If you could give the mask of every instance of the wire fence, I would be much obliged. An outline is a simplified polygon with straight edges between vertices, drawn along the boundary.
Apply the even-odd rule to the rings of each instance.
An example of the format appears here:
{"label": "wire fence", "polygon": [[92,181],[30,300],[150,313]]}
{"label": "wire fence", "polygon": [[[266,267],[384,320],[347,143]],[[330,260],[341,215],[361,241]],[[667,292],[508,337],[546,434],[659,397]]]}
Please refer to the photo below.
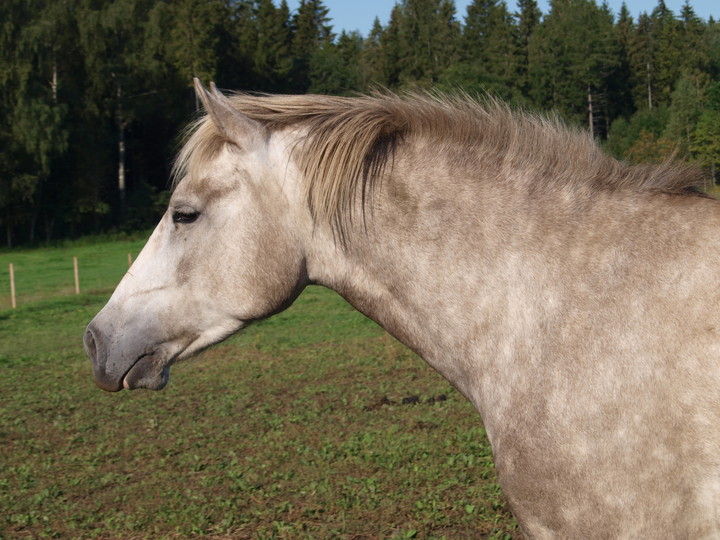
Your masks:
{"label": "wire fence", "polygon": [[[13,309],[17,309],[17,292],[15,280],[15,266],[13,263],[9,263],[8,270],[10,286],[10,304]],[[74,293],[78,296],[81,292],[80,283],[80,276],[78,259],[75,255],[72,259],[73,263]],[[132,253],[127,253],[128,269],[132,266],[133,258]]]}
{"label": "wire fence", "polygon": [[115,288],[130,266],[144,244],[144,240],[134,241],[112,242],[91,246],[82,246],[75,248],[41,249],[0,254],[0,310],[12,309],[35,302],[66,296],[88,293],[109,293]]}

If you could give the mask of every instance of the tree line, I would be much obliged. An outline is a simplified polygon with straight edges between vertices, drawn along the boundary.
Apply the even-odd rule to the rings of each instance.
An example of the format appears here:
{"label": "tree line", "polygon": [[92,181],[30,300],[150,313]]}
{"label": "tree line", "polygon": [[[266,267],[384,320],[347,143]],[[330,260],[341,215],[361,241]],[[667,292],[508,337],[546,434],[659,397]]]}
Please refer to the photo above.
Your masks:
{"label": "tree line", "polygon": [[542,14],[535,0],[519,0],[513,12],[504,0],[474,0],[461,15],[452,0],[398,0],[386,24],[376,21],[366,37],[357,32],[334,32],[330,12],[321,0],[303,0],[292,13],[285,0],[4,0],[0,6],[0,222],[5,244],[34,243],[95,232],[144,228],[156,222],[167,201],[169,171],[181,129],[199,107],[190,85],[194,76],[223,88],[265,92],[351,94],[381,87],[393,89],[430,88],[492,94],[524,108],[555,111],[569,122],[585,126],[614,156],[634,162],[653,162],[675,156],[701,165],[713,182],[720,164],[720,24],[697,17],[689,1],[675,14],[660,0],[652,11],[633,18],[624,4],[618,14],[594,0],[551,0],[549,12]]}

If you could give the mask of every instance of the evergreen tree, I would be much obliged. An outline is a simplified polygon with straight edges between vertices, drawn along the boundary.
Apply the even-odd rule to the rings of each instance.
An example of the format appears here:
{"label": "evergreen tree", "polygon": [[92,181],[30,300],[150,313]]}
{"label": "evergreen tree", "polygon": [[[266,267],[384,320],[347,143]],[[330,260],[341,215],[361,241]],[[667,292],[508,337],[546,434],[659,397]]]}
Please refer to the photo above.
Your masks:
{"label": "evergreen tree", "polygon": [[400,5],[396,4],[392,10],[387,28],[381,34],[379,40],[379,54],[380,58],[379,67],[380,77],[379,82],[384,86],[391,88],[396,88],[400,85],[401,75],[406,63],[406,54],[401,45],[401,29],[403,18],[402,9]]}
{"label": "evergreen tree", "polygon": [[457,58],[460,33],[460,26],[455,17],[455,9],[453,0],[404,0],[399,6],[397,25],[397,42],[399,57],[398,62],[400,71],[399,76],[401,84],[410,84],[431,85],[439,80],[441,75]]}
{"label": "evergreen tree", "polygon": [[712,179],[716,181],[720,172],[720,110],[712,109],[706,109],[699,117],[695,128],[692,134],[689,148],[695,161],[709,170]]}
{"label": "evergreen tree", "polygon": [[647,107],[652,108],[657,105],[654,89],[656,78],[655,74],[656,70],[655,62],[656,48],[656,36],[651,18],[645,13],[640,13],[635,31],[629,44],[629,61],[631,69],[631,84],[635,108]]}
{"label": "evergreen tree", "polygon": [[283,0],[280,7],[276,8],[271,0],[257,0],[255,9],[256,33],[256,46],[254,54],[254,67],[261,81],[260,85],[263,90],[273,92],[284,90],[287,78],[290,74],[292,67],[291,51],[292,37],[287,2]]}
{"label": "evergreen tree", "polygon": [[518,10],[515,14],[516,21],[517,57],[517,85],[521,92],[527,95],[530,91],[529,69],[530,61],[530,52],[531,42],[537,28],[540,23],[542,14],[537,4],[536,0],[518,0],[517,4]]}
{"label": "evergreen tree", "polygon": [[686,71],[676,83],[669,108],[670,114],[668,125],[664,136],[677,142],[679,151],[683,154],[687,152],[691,137],[698,119],[702,112],[704,97],[703,89],[697,76]]}
{"label": "evergreen tree", "polygon": [[64,211],[56,194],[63,188],[69,191],[71,186],[61,180],[69,137],[68,112],[74,89],[70,78],[76,68],[73,63],[76,34],[71,14],[71,7],[65,3],[47,3],[35,1],[8,5],[3,36],[12,40],[3,44],[3,56],[0,69],[0,91],[2,98],[3,117],[8,124],[2,126],[0,168],[0,210],[5,206],[6,239],[8,244],[12,243],[13,227],[22,223],[28,225],[26,239],[32,242],[35,238],[36,226],[39,217],[44,223],[46,236],[50,235],[55,214]]}
{"label": "evergreen tree", "polygon": [[31,62],[21,54],[16,45],[21,39],[23,28],[27,27],[38,14],[39,9],[36,3],[22,0],[10,0],[0,4],[0,16],[3,22],[0,34],[0,224],[5,230],[5,237],[7,246],[12,248],[15,227],[22,218],[26,205],[33,201],[39,177],[34,172],[31,158],[14,137],[13,131],[12,114],[20,95],[20,86],[18,82],[22,72],[28,73],[32,71]]}
{"label": "evergreen tree", "polygon": [[512,86],[517,82],[516,78],[520,63],[516,47],[518,40],[512,18],[503,0],[476,0],[468,5],[462,37],[462,58],[465,62],[477,65],[482,71],[495,76],[508,86]]}
{"label": "evergreen tree", "polygon": [[168,4],[172,26],[169,30],[169,42],[167,48],[167,53],[181,80],[186,81],[187,87],[192,87],[192,78],[196,77],[206,81],[216,79],[217,69],[219,60],[218,47],[221,34],[221,21],[230,14],[226,11],[223,0],[175,0]]}
{"label": "evergreen tree", "polygon": [[361,77],[359,71],[359,67],[363,43],[363,39],[358,32],[348,33],[343,31],[338,39],[337,44],[328,44],[321,48],[312,55],[310,66],[310,86],[309,91],[315,93],[342,95],[354,92],[361,89]]}
{"label": "evergreen tree", "polygon": [[292,48],[293,58],[292,81],[294,91],[305,92],[309,89],[311,83],[310,76],[310,66],[313,56],[324,48],[330,46],[334,38],[327,9],[321,0],[301,0],[297,13],[293,19],[293,25],[294,31]]}
{"label": "evergreen tree", "polygon": [[[222,88],[230,88],[242,90],[254,90],[262,88],[262,80],[255,67],[255,55],[258,44],[258,31],[256,23],[255,4],[254,0],[223,0],[216,6],[220,16],[216,26],[215,35],[214,50],[215,82]],[[187,88],[186,95],[195,95],[190,81],[183,80],[183,85]]]}
{"label": "evergreen tree", "polygon": [[682,49],[679,45],[681,36],[681,24],[675,17],[672,11],[667,8],[663,0],[658,0],[658,4],[651,14],[651,21],[656,41],[656,46],[654,58],[655,74],[654,94],[656,102],[660,104],[669,104],[675,81],[680,77],[684,60],[682,56]]}
{"label": "evergreen tree", "polygon": [[533,78],[533,94],[538,105],[559,110],[568,117],[583,123],[595,134],[605,131],[605,110],[609,88],[608,81],[614,74],[619,64],[618,47],[613,27],[612,16],[606,8],[599,8],[593,0],[554,0],[551,4],[551,10],[538,29],[531,51],[531,74]]}
{"label": "evergreen tree", "polygon": [[707,51],[708,57],[707,73],[711,76],[712,79],[717,81],[720,77],[720,22],[713,21],[711,16],[703,32],[703,40],[704,46]]}
{"label": "evergreen tree", "polygon": [[[133,132],[146,115],[164,107],[165,100],[158,98],[158,92],[164,92],[168,70],[158,68],[167,64],[159,58],[162,42],[159,36],[166,29],[157,27],[164,22],[154,0],[116,0],[111,3],[96,3],[89,0],[83,0],[75,11],[79,32],[80,49],[84,59],[86,77],[84,98],[86,121],[95,124],[91,139],[85,141],[86,148],[94,148],[93,155],[81,158],[92,160],[99,158],[105,163],[104,168],[115,160],[114,188],[97,186],[87,189],[82,198],[84,211],[91,214],[105,211],[100,201],[110,199],[115,210],[115,222],[120,225],[127,217],[127,200],[130,183],[129,171],[133,170],[137,180],[146,175],[141,158]],[[173,4],[177,10],[192,8],[189,2]],[[84,169],[102,177],[106,175],[93,171],[97,164],[89,164]],[[191,10],[182,14],[197,18],[199,14]],[[84,178],[84,184],[90,186],[92,181]],[[191,18],[185,28],[190,29]],[[177,16],[177,11],[169,14]],[[180,54],[175,50],[170,54]],[[108,197],[108,192],[115,196]]]}
{"label": "evergreen tree", "polygon": [[389,86],[387,81],[384,77],[383,62],[384,60],[381,42],[383,35],[383,28],[378,17],[375,17],[373,24],[369,33],[363,44],[360,59],[360,70],[361,88],[366,88],[379,85],[385,86]]}
{"label": "evergreen tree", "polygon": [[609,94],[608,105],[608,110],[612,119],[619,116],[627,118],[631,116],[635,109],[631,84],[632,72],[630,58],[634,28],[634,21],[626,5],[623,1],[614,29],[618,50],[618,63],[614,76],[608,79],[608,90]]}
{"label": "evergreen tree", "polygon": [[681,50],[681,67],[683,71],[698,76],[709,73],[710,54],[704,38],[705,29],[705,25],[701,19],[696,15],[694,10],[688,0],[686,0],[681,10],[678,41],[677,45]]}
{"label": "evergreen tree", "polygon": [[679,147],[682,155],[717,173],[720,96],[720,25],[713,19],[702,21],[687,0],[676,18],[662,0],[653,11],[634,20],[624,5],[615,22],[607,4],[598,5],[596,0],[552,0],[550,12],[542,21],[536,0],[520,0],[512,17],[503,0],[473,0],[460,26],[451,0],[402,0],[396,4],[386,27],[376,19],[368,36],[344,32],[334,38],[329,11],[320,0],[303,0],[292,18],[286,0],[65,0],[61,2],[7,0],[0,4],[0,226],[7,244],[107,228],[147,226],[166,186],[177,133],[195,109],[191,77],[217,81],[220,87],[285,92],[347,93],[375,86],[397,88],[417,85],[492,91],[508,100],[521,100],[521,93],[531,96],[538,108],[553,108],[603,137],[610,123],[606,148],[621,158],[642,161],[662,159]]}

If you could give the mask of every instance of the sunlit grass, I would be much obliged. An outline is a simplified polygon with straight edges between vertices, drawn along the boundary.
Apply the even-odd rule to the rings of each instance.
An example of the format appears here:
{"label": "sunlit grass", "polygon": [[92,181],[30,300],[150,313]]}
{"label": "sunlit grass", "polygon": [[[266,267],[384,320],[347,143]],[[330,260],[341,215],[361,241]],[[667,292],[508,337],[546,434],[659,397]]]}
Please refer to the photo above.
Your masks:
{"label": "sunlit grass", "polygon": [[112,290],[128,269],[128,253],[135,259],[147,239],[143,238],[138,240],[124,240],[94,244],[80,244],[72,247],[60,248],[46,248],[34,250],[17,250],[0,254],[0,310],[11,307],[9,276],[9,264],[13,263],[14,269],[17,300],[19,305],[75,294],[75,286],[73,266],[73,257],[78,257],[80,292],[106,292]]}

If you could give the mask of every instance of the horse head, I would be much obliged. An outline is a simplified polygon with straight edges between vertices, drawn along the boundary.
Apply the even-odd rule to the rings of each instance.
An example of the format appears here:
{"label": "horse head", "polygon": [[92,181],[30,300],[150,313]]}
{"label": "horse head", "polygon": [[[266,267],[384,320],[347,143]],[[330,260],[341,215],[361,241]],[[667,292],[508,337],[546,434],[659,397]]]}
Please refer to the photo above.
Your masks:
{"label": "horse head", "polygon": [[236,332],[248,324],[285,308],[296,298],[306,283],[304,256],[298,236],[306,225],[301,215],[291,209],[293,166],[282,144],[259,123],[238,112],[214,86],[208,91],[195,79],[196,90],[208,114],[200,121],[180,157],[180,175],[167,210],[140,254],[120,283],[108,303],[90,323],[84,335],[85,349],[92,362],[96,384],[107,391],[137,388],[161,389],[167,384],[170,364],[188,357]]}

